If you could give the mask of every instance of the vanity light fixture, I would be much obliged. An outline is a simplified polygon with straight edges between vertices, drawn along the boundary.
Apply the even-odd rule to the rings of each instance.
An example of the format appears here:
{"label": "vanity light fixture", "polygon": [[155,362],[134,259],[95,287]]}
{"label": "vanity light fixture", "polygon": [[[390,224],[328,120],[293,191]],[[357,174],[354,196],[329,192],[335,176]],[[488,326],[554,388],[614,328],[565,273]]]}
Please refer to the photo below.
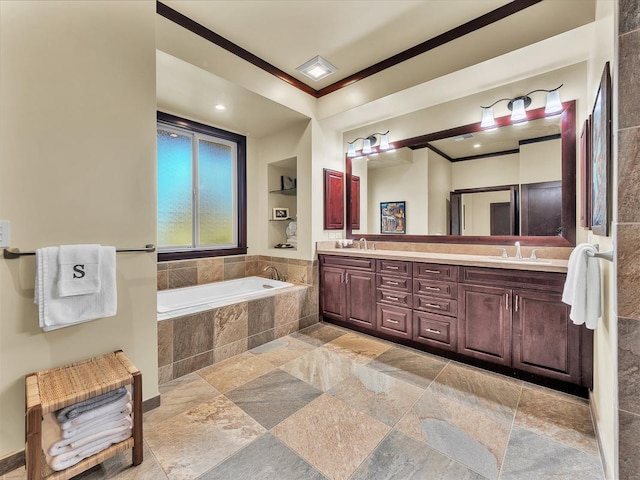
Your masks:
{"label": "vanity light fixture", "polygon": [[[360,152],[364,155],[367,155],[376,152],[387,150],[390,148],[388,137],[389,131],[382,133],[375,133],[371,134],[366,137],[359,137],[348,143],[347,157],[356,157],[355,141],[359,140],[363,140],[363,146]],[[378,147],[375,147],[378,140],[376,136],[380,136],[380,143]]]}
{"label": "vanity light fixture", "polygon": [[496,126],[493,110],[493,106],[502,101],[509,101],[507,106],[511,112],[512,110],[511,123],[525,123],[527,120],[526,108],[530,106],[532,102],[530,95],[537,92],[547,92],[545,111],[546,116],[557,114],[562,111],[562,104],[560,100],[559,89],[564,85],[563,84],[551,90],[541,89],[534,90],[524,95],[513,98],[504,98],[497,100],[487,107],[481,106],[482,110],[481,128],[492,128]]}
{"label": "vanity light fixture", "polygon": [[315,57],[296,68],[296,70],[300,72],[315,81],[318,81],[334,73],[338,69],[319,55]]}

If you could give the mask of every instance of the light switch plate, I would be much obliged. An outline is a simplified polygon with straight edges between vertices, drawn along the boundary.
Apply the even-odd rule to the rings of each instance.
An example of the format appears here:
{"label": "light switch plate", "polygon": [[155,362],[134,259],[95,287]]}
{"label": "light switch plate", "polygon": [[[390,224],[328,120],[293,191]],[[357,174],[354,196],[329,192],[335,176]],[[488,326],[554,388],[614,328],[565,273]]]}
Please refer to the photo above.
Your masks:
{"label": "light switch plate", "polygon": [[10,221],[0,221],[0,247],[10,247]]}

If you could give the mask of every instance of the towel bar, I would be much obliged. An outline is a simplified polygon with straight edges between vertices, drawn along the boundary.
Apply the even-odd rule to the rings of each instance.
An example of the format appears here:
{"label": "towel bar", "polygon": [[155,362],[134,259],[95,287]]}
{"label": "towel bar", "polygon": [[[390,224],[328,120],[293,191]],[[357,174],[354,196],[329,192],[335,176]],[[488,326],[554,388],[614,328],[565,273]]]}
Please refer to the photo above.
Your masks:
{"label": "towel bar", "polygon": [[613,251],[603,252],[587,252],[587,255],[592,257],[605,259],[609,261],[614,261],[614,251],[612,250]]}
{"label": "towel bar", "polygon": [[[36,251],[30,251],[22,252],[17,248],[7,248],[3,250],[3,255],[5,259],[14,259],[18,258],[22,256],[30,256],[35,255]],[[116,249],[116,252],[120,253],[123,252],[155,252],[155,244],[146,244],[144,248],[132,248]]]}

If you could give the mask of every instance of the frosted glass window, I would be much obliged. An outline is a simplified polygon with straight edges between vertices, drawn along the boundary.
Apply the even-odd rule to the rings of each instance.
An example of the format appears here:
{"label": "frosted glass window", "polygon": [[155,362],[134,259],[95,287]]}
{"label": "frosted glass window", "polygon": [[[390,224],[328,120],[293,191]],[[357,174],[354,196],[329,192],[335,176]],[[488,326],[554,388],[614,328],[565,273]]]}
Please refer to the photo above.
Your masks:
{"label": "frosted glass window", "polygon": [[[246,235],[239,240],[238,171],[239,144],[234,139],[239,136],[198,124],[199,128],[192,130],[184,128],[182,122],[166,124],[159,119],[157,134],[157,160],[158,248],[160,253],[179,252],[193,252],[197,256],[199,252],[210,252],[214,250],[234,249],[237,254],[241,248],[246,254]],[[210,129],[215,133],[222,132],[223,138],[205,134]],[[242,211],[242,219],[247,218]],[[242,162],[244,172],[244,155]]]}
{"label": "frosted glass window", "polygon": [[169,131],[158,129],[157,141],[158,183],[158,246],[191,247],[193,227],[192,176],[192,139],[190,135],[184,135]]}
{"label": "frosted glass window", "polygon": [[198,152],[199,162],[198,166],[199,178],[198,190],[199,194],[199,244],[204,245],[226,244],[230,245],[234,243],[235,194],[235,161],[231,146],[223,144],[200,139],[198,143]]}

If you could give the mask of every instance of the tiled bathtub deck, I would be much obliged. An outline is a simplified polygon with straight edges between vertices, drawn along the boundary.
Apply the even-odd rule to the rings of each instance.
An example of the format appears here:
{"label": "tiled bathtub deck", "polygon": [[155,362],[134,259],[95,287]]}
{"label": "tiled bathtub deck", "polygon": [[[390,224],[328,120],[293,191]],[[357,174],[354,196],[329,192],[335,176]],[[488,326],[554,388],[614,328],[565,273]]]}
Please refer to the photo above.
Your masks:
{"label": "tiled bathtub deck", "polygon": [[[81,478],[154,479],[269,479],[277,480],[342,479],[374,480],[385,479],[603,479],[603,475],[588,406],[586,401],[330,326],[317,324],[161,386],[162,406],[144,415],[145,461],[138,468],[128,468],[129,454],[114,458]],[[23,469],[4,478],[24,478]]]}

